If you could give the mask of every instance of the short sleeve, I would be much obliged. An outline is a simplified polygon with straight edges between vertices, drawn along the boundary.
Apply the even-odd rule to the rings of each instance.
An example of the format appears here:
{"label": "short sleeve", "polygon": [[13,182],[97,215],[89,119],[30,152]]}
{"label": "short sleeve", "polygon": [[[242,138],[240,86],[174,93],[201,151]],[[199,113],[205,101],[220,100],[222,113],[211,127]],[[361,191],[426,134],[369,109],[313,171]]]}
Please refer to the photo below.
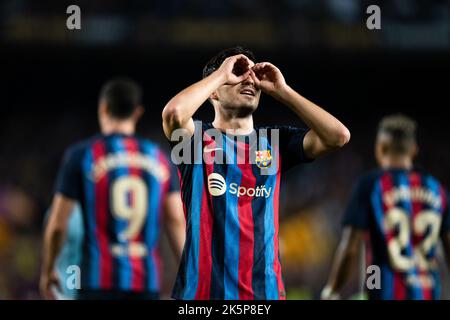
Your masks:
{"label": "short sleeve", "polygon": [[442,194],[443,200],[442,198],[443,208],[443,218],[441,228],[441,234],[446,234],[444,233],[450,232],[450,210],[448,201],[449,199],[449,193],[446,191],[445,190]]}
{"label": "short sleeve", "polygon": [[354,186],[351,195],[349,202],[346,209],[344,213],[342,224],[345,226],[349,226],[354,227],[358,229],[369,229],[369,217],[371,208],[370,201],[370,196],[373,180],[366,176],[367,177],[360,178]]}
{"label": "short sleeve", "polygon": [[198,159],[202,160],[202,155],[201,151],[203,134],[206,124],[204,124],[200,121],[194,119],[194,123],[195,129],[194,134],[190,135],[186,129],[180,129],[173,131],[171,139],[167,138],[170,146],[171,153],[169,158],[172,163],[180,168],[185,166],[194,163]]}
{"label": "short sleeve", "polygon": [[282,169],[285,171],[301,163],[311,162],[314,159],[310,159],[306,156],[303,145],[304,138],[309,129],[287,126],[271,127],[270,129],[279,130],[277,131],[272,131],[271,136],[273,141],[273,134],[278,133],[279,137],[279,149]]}
{"label": "short sleeve", "polygon": [[65,153],[63,160],[58,173],[56,182],[55,187],[55,192],[60,193],[69,198],[76,200],[80,200],[81,196],[81,182],[82,178],[81,173],[81,149],[72,147],[68,149]]}

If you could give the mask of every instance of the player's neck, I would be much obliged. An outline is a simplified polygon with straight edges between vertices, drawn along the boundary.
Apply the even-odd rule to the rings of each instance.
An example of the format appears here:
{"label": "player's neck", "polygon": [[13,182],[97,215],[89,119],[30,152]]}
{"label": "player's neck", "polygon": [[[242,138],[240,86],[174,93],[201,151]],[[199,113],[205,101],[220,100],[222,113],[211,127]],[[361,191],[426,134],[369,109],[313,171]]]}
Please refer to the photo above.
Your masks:
{"label": "player's neck", "polygon": [[411,158],[409,157],[389,157],[382,160],[381,167],[384,169],[398,169],[409,170],[413,168],[413,162]]}
{"label": "player's neck", "polygon": [[224,131],[229,130],[234,130],[233,134],[239,134],[243,135],[250,134],[254,130],[253,123],[253,118],[251,114],[245,117],[228,117],[218,114],[216,114],[215,118],[212,124],[214,128]]}
{"label": "player's neck", "polygon": [[119,134],[128,135],[133,135],[135,132],[135,126],[134,122],[130,120],[130,121],[127,120],[125,121],[109,120],[102,123],[101,124],[101,131],[103,135]]}

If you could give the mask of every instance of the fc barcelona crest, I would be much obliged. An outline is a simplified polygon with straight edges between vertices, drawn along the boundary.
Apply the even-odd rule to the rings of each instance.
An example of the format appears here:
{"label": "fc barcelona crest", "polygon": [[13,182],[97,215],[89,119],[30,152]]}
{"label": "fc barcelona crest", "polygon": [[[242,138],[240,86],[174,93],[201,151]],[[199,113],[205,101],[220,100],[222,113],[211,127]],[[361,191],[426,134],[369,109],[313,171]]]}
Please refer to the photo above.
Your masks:
{"label": "fc barcelona crest", "polygon": [[263,150],[259,151],[255,151],[256,156],[255,161],[257,166],[262,169],[271,167],[272,162],[272,158],[270,150]]}

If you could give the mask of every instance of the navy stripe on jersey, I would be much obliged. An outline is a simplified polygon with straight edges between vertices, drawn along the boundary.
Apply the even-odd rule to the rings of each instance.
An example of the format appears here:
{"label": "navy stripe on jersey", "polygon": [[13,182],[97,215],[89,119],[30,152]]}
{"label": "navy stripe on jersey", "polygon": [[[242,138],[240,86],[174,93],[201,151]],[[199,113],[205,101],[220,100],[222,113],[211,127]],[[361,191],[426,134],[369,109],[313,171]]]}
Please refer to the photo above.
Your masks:
{"label": "navy stripe on jersey", "polygon": [[[85,235],[85,239],[83,243],[82,270],[87,270],[87,272],[81,272],[81,283],[83,287],[87,286],[94,289],[100,288],[100,266],[99,268],[100,250],[99,245],[95,236],[95,230],[97,229],[95,215],[95,193],[93,180],[88,179],[84,179],[84,201],[81,202],[82,208],[82,212],[84,213]],[[82,165],[84,172],[90,172],[94,157],[92,150],[88,149],[86,152]]]}
{"label": "navy stripe on jersey", "polygon": [[[203,168],[201,164],[193,164],[192,167],[186,166],[179,166],[180,174],[186,178],[181,180],[181,185],[182,199],[185,207],[186,221],[186,241],[178,274],[173,293],[173,297],[177,299],[182,299],[191,300],[195,298],[198,284],[198,262],[200,238],[200,219],[204,179],[203,172]],[[200,148],[192,148],[192,152],[196,152],[195,156],[201,159],[203,150]]]}

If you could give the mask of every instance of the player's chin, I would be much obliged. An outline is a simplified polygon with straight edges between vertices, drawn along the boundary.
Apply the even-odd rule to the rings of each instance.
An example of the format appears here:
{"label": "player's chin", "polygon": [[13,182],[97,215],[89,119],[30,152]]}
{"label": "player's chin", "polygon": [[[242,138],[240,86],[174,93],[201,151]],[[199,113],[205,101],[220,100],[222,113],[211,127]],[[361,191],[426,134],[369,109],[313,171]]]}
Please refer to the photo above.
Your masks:
{"label": "player's chin", "polygon": [[240,95],[239,100],[240,101],[239,105],[243,107],[255,109],[257,108],[259,100],[256,96],[246,95]]}
{"label": "player's chin", "polygon": [[227,108],[232,112],[240,117],[245,117],[251,115],[257,108],[257,104],[249,103],[242,103],[240,100],[239,102],[241,103],[235,104],[234,106]]}
{"label": "player's chin", "polygon": [[249,104],[242,104],[239,108],[239,115],[242,117],[250,115],[257,109],[257,105]]}

